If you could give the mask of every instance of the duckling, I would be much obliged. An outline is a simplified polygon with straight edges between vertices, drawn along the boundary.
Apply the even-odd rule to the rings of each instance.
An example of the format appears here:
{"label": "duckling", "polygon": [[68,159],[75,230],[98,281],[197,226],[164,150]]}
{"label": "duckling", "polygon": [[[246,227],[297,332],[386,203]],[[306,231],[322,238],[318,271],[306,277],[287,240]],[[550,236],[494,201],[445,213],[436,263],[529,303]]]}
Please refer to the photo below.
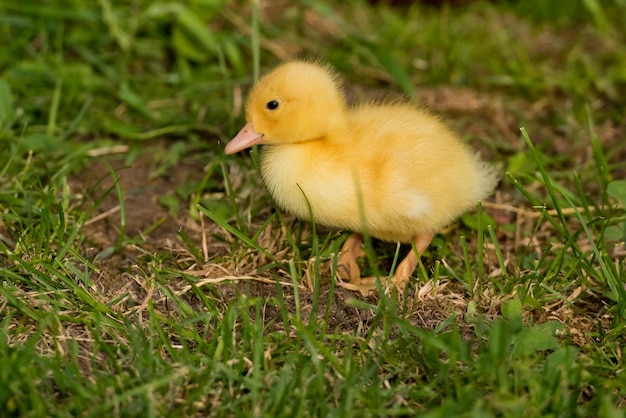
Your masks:
{"label": "duckling", "polygon": [[376,290],[376,277],[362,278],[357,259],[364,255],[361,245],[364,234],[387,241],[415,244],[413,248],[398,266],[391,278],[380,278],[382,283],[403,291],[424,252],[437,232],[492,193],[498,181],[497,170],[479,159],[441,120],[408,102],[368,103],[348,106],[342,91],[340,78],[330,66],[308,61],[290,61],[279,66],[259,80],[250,92],[246,105],[246,126],[226,145],[225,154],[233,154],[257,144],[264,144],[260,165],[262,178],[270,194],[279,206],[299,218],[326,226],[355,232],[342,245],[338,262],[338,285],[367,295]]}

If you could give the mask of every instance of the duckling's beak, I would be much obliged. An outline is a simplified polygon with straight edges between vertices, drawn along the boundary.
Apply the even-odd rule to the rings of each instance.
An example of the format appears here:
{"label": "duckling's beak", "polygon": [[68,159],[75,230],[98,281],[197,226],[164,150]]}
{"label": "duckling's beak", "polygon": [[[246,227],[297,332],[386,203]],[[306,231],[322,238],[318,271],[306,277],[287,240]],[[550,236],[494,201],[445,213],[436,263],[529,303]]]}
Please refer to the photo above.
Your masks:
{"label": "duckling's beak", "polygon": [[225,154],[232,154],[248,148],[254,145],[264,143],[264,138],[263,134],[259,134],[254,130],[252,122],[248,122],[230,142],[226,145],[225,150]]}

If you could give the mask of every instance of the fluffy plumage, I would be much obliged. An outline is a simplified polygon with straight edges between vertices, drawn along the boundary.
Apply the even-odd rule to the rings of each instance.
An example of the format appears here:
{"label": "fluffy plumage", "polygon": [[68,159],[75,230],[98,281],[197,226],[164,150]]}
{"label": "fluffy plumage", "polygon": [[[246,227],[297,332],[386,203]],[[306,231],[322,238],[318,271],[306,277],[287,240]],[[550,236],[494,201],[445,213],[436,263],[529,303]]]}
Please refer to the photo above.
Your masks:
{"label": "fluffy plumage", "polygon": [[[234,153],[256,144],[267,144],[262,154],[261,169],[264,182],[278,205],[300,218],[310,220],[310,205],[315,222],[324,225],[364,233],[383,240],[416,243],[418,252],[423,252],[436,232],[492,193],[498,179],[496,170],[478,159],[475,153],[436,117],[409,103],[363,104],[353,107],[347,107],[336,73],[328,67],[309,62],[295,61],[283,64],[259,80],[250,93],[246,107],[247,124],[226,147],[226,154]],[[373,287],[373,279],[361,279],[354,259],[360,255],[360,235],[354,235],[344,246],[340,263],[345,266],[342,278],[350,282],[347,287],[364,291]],[[415,254],[403,264],[409,273],[397,271],[391,282],[396,285],[405,283],[417,264],[417,258]]]}

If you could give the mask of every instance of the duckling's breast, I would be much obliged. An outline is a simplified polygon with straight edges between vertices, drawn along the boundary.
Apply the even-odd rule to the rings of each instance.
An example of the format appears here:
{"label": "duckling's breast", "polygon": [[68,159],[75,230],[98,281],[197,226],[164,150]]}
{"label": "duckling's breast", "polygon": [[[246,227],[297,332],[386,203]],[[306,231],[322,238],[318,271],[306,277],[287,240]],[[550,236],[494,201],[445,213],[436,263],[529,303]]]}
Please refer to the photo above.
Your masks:
{"label": "duckling's breast", "polygon": [[265,185],[277,204],[282,208],[299,218],[328,226],[343,228],[350,228],[353,224],[352,218],[358,207],[353,180],[348,167],[343,166],[328,154],[324,147],[317,144],[287,144],[267,146],[262,155],[261,170]]}

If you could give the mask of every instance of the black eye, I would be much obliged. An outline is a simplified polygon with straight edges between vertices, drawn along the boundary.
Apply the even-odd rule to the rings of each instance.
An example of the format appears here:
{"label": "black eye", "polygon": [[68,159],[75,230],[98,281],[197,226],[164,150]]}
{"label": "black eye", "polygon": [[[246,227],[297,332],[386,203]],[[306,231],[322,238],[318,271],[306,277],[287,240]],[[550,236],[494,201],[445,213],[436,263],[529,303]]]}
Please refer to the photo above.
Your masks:
{"label": "black eye", "polygon": [[268,102],[267,101],[266,108],[270,110],[274,110],[278,108],[279,106],[279,102],[275,100],[272,100]]}

